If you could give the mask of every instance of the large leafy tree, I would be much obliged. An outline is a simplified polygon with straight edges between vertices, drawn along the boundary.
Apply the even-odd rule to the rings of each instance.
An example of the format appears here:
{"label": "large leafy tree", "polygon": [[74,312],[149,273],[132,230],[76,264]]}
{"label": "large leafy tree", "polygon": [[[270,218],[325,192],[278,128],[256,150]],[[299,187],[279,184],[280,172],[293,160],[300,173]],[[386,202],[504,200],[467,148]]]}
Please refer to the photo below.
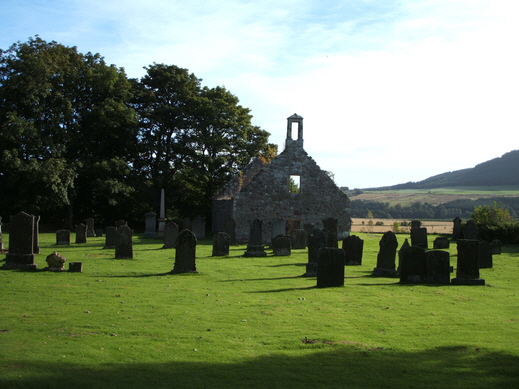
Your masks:
{"label": "large leafy tree", "polygon": [[[71,226],[73,213],[77,213],[75,222],[90,216],[105,215],[133,191],[126,181],[129,164],[135,152],[137,126],[135,112],[127,104],[131,96],[131,87],[123,70],[107,65],[99,54],[80,54],[75,47],[68,47],[34,37],[27,42],[12,45],[8,50],[0,51],[0,210],[12,214],[22,209],[34,213],[60,214],[53,221],[65,220]],[[60,210],[67,209],[66,216]]]}

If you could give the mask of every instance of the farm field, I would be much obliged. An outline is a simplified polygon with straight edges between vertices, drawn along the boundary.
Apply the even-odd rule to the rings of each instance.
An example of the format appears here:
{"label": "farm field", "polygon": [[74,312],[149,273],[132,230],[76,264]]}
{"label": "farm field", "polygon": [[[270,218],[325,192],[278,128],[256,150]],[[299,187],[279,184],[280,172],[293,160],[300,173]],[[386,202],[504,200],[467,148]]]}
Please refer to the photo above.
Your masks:
{"label": "farm field", "polygon": [[[393,219],[372,218],[373,225],[370,228],[368,218],[352,218],[352,225],[351,229],[352,233],[363,232],[383,233],[387,231],[393,230],[393,223],[397,222],[398,223],[407,222],[409,226],[403,226],[399,227],[401,232],[409,232],[411,220]],[[427,232],[433,234],[452,234],[453,228],[453,222],[445,221],[431,221],[423,220],[421,226],[427,228]]]}
{"label": "farm field", "polygon": [[[396,278],[377,278],[370,276],[376,262],[381,233],[357,233],[365,241],[362,266],[345,267],[345,287],[317,289],[315,278],[302,277],[307,261],[307,250],[294,250],[289,257],[274,257],[269,249],[266,258],[242,258],[246,246],[233,246],[229,257],[211,257],[211,239],[200,240],[197,247],[197,274],[172,275],[175,249],[161,249],[162,241],[134,236],[134,260],[115,260],[113,250],[103,250],[104,238],[90,238],[85,245],[55,246],[55,234],[40,234],[41,253],[35,259],[41,269],[46,266],[45,257],[54,251],[60,252],[69,261],[83,262],[83,273],[0,270],[0,387],[7,388],[322,388],[519,388],[519,302],[519,246],[504,246],[502,254],[494,256],[494,268],[480,270],[487,286],[419,285],[401,285]],[[456,244],[450,243],[451,264],[456,268]],[[396,236],[400,246],[409,234],[400,234]],[[4,234],[4,244],[8,246],[8,234]],[[429,247],[436,236],[430,234]]]}

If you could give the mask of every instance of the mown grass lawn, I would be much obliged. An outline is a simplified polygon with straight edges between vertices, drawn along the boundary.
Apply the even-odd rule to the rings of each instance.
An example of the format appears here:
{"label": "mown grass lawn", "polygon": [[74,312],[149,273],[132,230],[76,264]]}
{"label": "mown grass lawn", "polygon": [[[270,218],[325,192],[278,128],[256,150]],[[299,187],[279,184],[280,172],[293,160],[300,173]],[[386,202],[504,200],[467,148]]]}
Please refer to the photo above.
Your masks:
{"label": "mown grass lawn", "polygon": [[[307,250],[294,250],[292,256],[257,258],[241,258],[246,246],[232,247],[230,257],[211,257],[211,240],[200,241],[197,247],[197,274],[172,275],[175,249],[162,249],[161,241],[134,236],[134,260],[115,260],[113,250],[103,250],[104,238],[92,238],[84,245],[55,246],[55,234],[40,234],[41,253],[36,261],[41,269],[46,266],[45,257],[56,250],[70,261],[83,261],[83,273],[0,271],[0,387],[5,388],[294,388],[519,388],[519,247],[505,245],[502,256],[494,256],[494,268],[480,270],[487,286],[399,285],[397,279],[371,277],[381,235],[357,234],[365,240],[363,266],[346,267],[345,287],[317,289],[315,278],[302,278],[307,260]],[[451,242],[451,265],[456,266],[456,245]],[[399,245],[408,236],[398,235]],[[431,248],[435,236],[429,236]]]}

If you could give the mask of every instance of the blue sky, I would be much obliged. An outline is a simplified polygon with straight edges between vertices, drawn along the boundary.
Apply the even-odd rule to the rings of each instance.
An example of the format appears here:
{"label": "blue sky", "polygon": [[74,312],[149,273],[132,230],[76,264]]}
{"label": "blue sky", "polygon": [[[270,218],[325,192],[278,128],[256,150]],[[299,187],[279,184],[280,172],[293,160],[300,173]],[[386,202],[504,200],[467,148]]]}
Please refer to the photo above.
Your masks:
{"label": "blue sky", "polygon": [[515,0],[436,0],[380,1],[282,0],[270,1],[208,0],[204,1],[70,0],[1,0],[0,49],[6,49],[13,43],[38,35],[43,39],[77,47],[80,52],[100,53],[108,63],[124,68],[129,77],[139,78],[145,74],[144,67],[154,63],[173,64],[190,70],[208,87],[224,86],[239,98],[242,105],[251,109],[254,124],[270,132],[270,140],[282,150],[286,134],[286,118],[294,113],[303,116],[305,149],[323,169],[334,172],[337,185],[353,188],[375,187],[425,179],[436,174],[470,167],[519,148],[519,37],[519,2]]}

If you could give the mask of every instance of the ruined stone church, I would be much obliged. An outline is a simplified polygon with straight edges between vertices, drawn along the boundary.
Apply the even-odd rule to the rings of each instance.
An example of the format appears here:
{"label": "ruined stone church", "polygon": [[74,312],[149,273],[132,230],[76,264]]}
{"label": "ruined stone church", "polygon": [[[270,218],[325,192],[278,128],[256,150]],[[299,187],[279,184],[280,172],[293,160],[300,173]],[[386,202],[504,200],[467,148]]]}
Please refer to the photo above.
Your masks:
{"label": "ruined stone church", "polygon": [[[224,231],[224,221],[232,217],[236,223],[236,241],[241,242],[248,242],[251,220],[258,219],[263,222],[263,234],[264,242],[270,242],[272,222],[278,219],[287,221],[287,233],[293,229],[302,229],[305,224],[311,224],[315,227],[323,228],[323,219],[333,218],[338,220],[338,238],[342,239],[349,235],[351,224],[349,208],[350,201],[346,194],[340,190],[329,175],[319,167],[303,148],[303,118],[295,113],[288,118],[285,149],[269,163],[264,163],[259,157],[253,161],[235,178],[228,183],[213,200],[213,233]],[[298,134],[295,140],[293,134]]]}

